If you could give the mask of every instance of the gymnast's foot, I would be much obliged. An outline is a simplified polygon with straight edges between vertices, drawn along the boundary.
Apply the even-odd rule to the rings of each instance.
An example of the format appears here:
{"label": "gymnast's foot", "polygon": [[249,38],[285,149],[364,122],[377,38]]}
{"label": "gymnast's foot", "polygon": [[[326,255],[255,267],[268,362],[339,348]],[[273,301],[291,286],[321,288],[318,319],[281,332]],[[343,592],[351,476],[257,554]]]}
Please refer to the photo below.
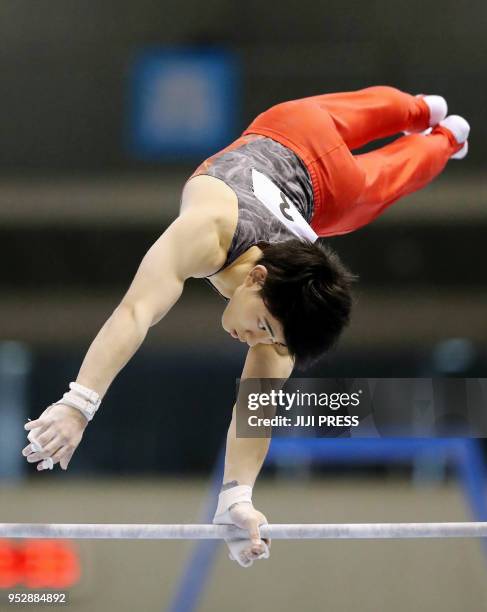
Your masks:
{"label": "gymnast's foot", "polygon": [[434,127],[447,117],[448,110],[448,106],[446,100],[442,96],[436,95],[427,95],[423,96],[420,96],[427,105],[430,111],[429,127]]}
{"label": "gymnast's foot", "polygon": [[419,133],[423,135],[429,134],[434,126],[438,125],[447,116],[448,106],[444,97],[437,95],[424,95],[420,94],[416,97],[422,98],[429,108],[429,120],[428,124],[429,126],[426,130],[420,131],[422,130],[416,131],[415,130],[403,131],[406,135],[414,133]]}
{"label": "gymnast's foot", "polygon": [[451,156],[451,159],[462,159],[468,154],[468,138],[470,130],[470,125],[463,117],[456,115],[451,115],[439,122],[439,126],[445,128],[451,132],[459,145],[463,145],[458,151]]}

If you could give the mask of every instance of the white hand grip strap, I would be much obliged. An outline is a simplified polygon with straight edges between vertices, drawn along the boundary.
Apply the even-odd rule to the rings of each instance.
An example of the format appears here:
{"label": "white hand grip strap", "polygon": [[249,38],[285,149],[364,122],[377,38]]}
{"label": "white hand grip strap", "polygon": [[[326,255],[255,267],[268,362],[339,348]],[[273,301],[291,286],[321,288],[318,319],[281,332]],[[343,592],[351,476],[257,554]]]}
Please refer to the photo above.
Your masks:
{"label": "white hand grip strap", "polygon": [[240,539],[234,540],[225,540],[230,552],[229,557],[230,559],[238,562],[241,566],[246,568],[252,566],[254,560],[268,559],[270,556],[270,552],[267,543],[263,542],[265,550],[260,556],[255,559],[253,559],[242,561],[241,554],[244,549],[248,548],[250,540]]}
{"label": "white hand grip strap", "polygon": [[84,399],[71,392],[68,392],[64,394],[62,399],[54,403],[55,406],[60,404],[69,406],[78,410],[83,414],[88,421],[92,420],[97,409],[91,403]]}
{"label": "white hand grip strap", "polygon": [[[245,485],[239,485],[221,492],[219,496],[217,509],[213,521],[214,524],[233,524],[230,514],[231,507],[238,503],[248,503],[252,504],[252,487]],[[230,552],[229,558],[236,561],[243,567],[249,567],[253,564],[253,560],[244,561],[241,557],[242,551],[249,547],[250,539],[244,539],[239,538],[235,539],[229,539],[225,540]],[[263,542],[265,549],[259,559],[269,558],[270,554],[267,544]]]}
{"label": "white hand grip strap", "polygon": [[65,393],[62,399],[56,402],[55,405],[62,404],[67,405],[80,411],[88,421],[92,420],[101,403],[100,397],[98,393],[74,382],[71,382],[69,386],[70,391]]}
{"label": "white hand grip strap", "polygon": [[70,390],[74,391],[77,394],[87,400],[98,408],[101,403],[100,395],[96,392],[75,382],[71,382],[69,385]]}
{"label": "white hand grip strap", "polygon": [[214,523],[223,524],[233,524],[229,516],[229,510],[234,504],[244,502],[252,503],[252,487],[245,485],[239,485],[221,492],[218,499],[218,504],[215,515]]}

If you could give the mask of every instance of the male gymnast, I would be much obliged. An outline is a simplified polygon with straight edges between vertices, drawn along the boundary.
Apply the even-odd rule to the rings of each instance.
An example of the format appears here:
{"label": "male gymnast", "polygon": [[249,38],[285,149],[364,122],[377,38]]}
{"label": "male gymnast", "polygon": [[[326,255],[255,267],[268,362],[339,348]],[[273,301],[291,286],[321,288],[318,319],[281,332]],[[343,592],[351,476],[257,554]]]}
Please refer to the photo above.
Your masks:
{"label": "male gymnast", "polygon": [[[29,443],[22,451],[30,463],[38,462],[37,470],[50,469],[58,462],[64,471],[112,381],[141,345],[150,327],[160,321],[181,297],[185,281],[191,277],[207,279],[228,301],[222,317],[222,327],[233,337],[249,346],[241,378],[289,378],[295,364],[306,364],[322,355],[335,343],[350,317],[352,276],[331,249],[316,238],[349,233],[369,223],[396,200],[427,185],[443,170],[449,159],[466,157],[468,146],[469,125],[461,116],[447,116],[447,103],[441,96],[411,95],[390,87],[379,86],[353,92],[321,95],[281,103],[260,114],[234,143],[201,164],[184,186],[179,215],[147,252],[128,290],[90,346],[77,377],[61,400],[48,407],[37,420],[27,423]],[[252,505],[252,489],[268,449],[269,439],[236,438],[235,408],[227,437],[224,479],[214,523],[234,524],[249,531],[249,540],[228,541],[231,557],[246,567],[256,559],[268,557],[270,543],[260,538],[259,528],[267,518]],[[374,140],[405,133],[380,149],[357,156],[350,152]]]}

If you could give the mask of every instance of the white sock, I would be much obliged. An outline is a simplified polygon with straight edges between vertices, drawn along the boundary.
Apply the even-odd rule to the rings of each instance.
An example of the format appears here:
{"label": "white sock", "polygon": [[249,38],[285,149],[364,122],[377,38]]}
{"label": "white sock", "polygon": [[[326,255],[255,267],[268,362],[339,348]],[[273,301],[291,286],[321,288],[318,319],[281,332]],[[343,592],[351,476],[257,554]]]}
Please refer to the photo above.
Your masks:
{"label": "white sock", "polygon": [[463,147],[461,149],[451,156],[451,159],[463,159],[468,154],[468,138],[470,130],[470,126],[466,120],[462,117],[457,115],[450,115],[440,122],[441,126],[449,130],[453,135],[455,139],[459,144],[463,143]]}
{"label": "white sock", "polygon": [[439,123],[447,116],[448,110],[448,106],[446,100],[442,96],[436,95],[426,95],[422,97],[422,98],[429,108],[430,112],[429,126],[432,127],[436,126]]}

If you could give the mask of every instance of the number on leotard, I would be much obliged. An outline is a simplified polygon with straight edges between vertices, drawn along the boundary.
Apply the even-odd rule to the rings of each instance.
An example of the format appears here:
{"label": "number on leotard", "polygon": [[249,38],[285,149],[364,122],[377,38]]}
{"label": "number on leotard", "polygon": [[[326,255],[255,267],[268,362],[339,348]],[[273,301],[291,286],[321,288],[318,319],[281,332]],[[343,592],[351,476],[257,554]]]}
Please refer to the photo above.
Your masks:
{"label": "number on leotard", "polygon": [[280,203],[280,210],[282,214],[286,219],[290,221],[294,221],[294,218],[288,213],[287,212],[290,208],[290,206],[285,197],[282,191],[280,193],[281,202]]}

